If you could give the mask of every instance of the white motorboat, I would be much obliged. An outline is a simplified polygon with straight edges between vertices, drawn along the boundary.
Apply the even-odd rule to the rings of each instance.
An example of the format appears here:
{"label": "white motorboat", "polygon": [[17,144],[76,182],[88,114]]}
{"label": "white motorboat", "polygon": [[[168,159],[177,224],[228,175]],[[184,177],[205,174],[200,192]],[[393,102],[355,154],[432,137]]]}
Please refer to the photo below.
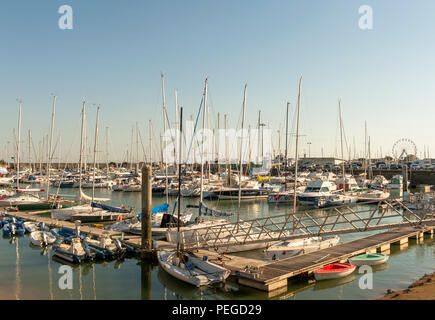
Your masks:
{"label": "white motorboat", "polygon": [[358,202],[367,201],[372,201],[376,200],[380,201],[388,199],[390,197],[390,193],[387,191],[370,189],[356,193],[358,201]]}
{"label": "white motorboat", "polygon": [[303,205],[314,205],[319,198],[328,197],[333,195],[337,188],[335,184],[329,181],[317,180],[309,182],[304,192],[300,193],[298,196],[298,202]]}
{"label": "white motorboat", "polygon": [[267,256],[273,260],[276,260],[295,256],[308,253],[327,248],[332,247],[338,244],[340,240],[338,236],[333,236],[331,237],[314,237],[298,239],[290,240],[283,241],[273,245],[264,250]]}
{"label": "white motorboat", "polygon": [[44,246],[49,245],[54,243],[57,239],[53,234],[47,231],[34,231],[30,233],[30,240],[33,245],[40,246]]}
{"label": "white motorboat", "polygon": [[224,282],[230,274],[230,271],[222,267],[210,262],[205,257],[201,260],[191,254],[183,253],[179,253],[175,251],[171,252],[164,251],[160,251],[157,253],[160,266],[168,273],[174,277],[180,280],[198,287],[215,283]]}

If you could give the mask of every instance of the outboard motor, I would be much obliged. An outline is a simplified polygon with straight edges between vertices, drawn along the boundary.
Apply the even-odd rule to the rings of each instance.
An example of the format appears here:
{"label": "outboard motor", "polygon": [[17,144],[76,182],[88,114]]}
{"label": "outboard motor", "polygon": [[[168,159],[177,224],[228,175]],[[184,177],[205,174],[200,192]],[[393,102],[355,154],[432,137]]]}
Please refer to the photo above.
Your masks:
{"label": "outboard motor", "polygon": [[10,224],[9,227],[12,235],[15,235],[16,233],[16,228],[15,224]]}
{"label": "outboard motor", "polygon": [[46,246],[48,245],[48,241],[47,236],[44,231],[43,233],[42,231],[41,236],[42,234],[42,243]]}
{"label": "outboard motor", "polygon": [[90,249],[86,242],[83,242],[82,244],[84,251],[85,251],[88,258],[92,257]]}
{"label": "outboard motor", "polygon": [[38,225],[41,230],[44,230],[45,228],[45,223],[44,222],[40,222]]}
{"label": "outboard motor", "polygon": [[115,239],[114,242],[115,245],[119,251],[123,251],[121,250],[123,249],[122,246],[121,242],[117,239]]}

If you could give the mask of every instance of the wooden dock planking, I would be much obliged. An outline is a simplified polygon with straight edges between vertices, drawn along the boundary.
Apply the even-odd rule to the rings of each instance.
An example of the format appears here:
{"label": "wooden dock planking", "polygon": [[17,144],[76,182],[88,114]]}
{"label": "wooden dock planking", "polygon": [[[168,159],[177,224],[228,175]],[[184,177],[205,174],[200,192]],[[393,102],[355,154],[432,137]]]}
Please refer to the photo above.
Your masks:
{"label": "wooden dock planking", "polygon": [[347,259],[355,255],[364,253],[368,250],[391,245],[405,239],[416,237],[420,237],[421,233],[435,229],[435,223],[430,223],[419,229],[411,227],[395,230],[391,230],[341,244],[333,247],[302,255],[268,263],[261,267],[258,274],[252,274],[239,272],[238,275],[244,279],[242,284],[266,291],[277,290],[277,284],[287,286],[287,279],[306,272],[310,273],[325,265]]}

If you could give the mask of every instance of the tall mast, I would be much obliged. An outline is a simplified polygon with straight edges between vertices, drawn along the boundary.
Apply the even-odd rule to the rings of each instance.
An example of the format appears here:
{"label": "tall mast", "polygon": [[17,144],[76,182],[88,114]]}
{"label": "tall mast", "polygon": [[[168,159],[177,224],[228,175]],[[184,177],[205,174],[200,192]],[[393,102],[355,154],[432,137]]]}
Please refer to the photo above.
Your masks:
{"label": "tall mast", "polygon": [[366,179],[367,177],[367,123],[365,120],[365,135],[364,152],[364,173]]}
{"label": "tall mast", "polygon": [[33,164],[31,158],[32,160],[31,153],[31,132],[29,128],[28,130],[28,142],[29,156],[28,160],[31,172],[33,173]]}
{"label": "tall mast", "polygon": [[82,156],[84,145],[84,133],[85,113],[85,102],[83,101],[82,113],[81,134],[80,150],[79,161],[79,188],[80,200],[81,198],[81,194],[82,176],[82,172],[83,154]]}
{"label": "tall mast", "polygon": [[[94,145],[93,160],[93,166],[94,164],[93,173],[92,193],[92,202],[94,202],[95,192],[95,181],[96,163],[96,159],[98,140],[98,129],[99,119],[100,105],[98,105],[97,110],[96,124],[95,135]],[[92,206],[92,212],[94,208]]]}
{"label": "tall mast", "polygon": [[203,185],[204,165],[204,155],[205,135],[205,125],[207,106],[207,94],[208,80],[206,77],[205,82],[204,92],[203,107],[203,118],[202,129],[203,127],[202,134],[201,155],[201,165],[200,186],[200,203],[202,203],[203,199]]}
{"label": "tall mast", "polygon": [[61,159],[61,134],[59,131],[59,139],[58,142],[59,140],[58,148],[59,146],[58,151],[58,169],[60,169]]}
{"label": "tall mast", "polygon": [[109,127],[106,127],[106,174],[108,177],[109,173],[108,157],[109,155],[108,141],[109,131]]}
{"label": "tall mast", "polygon": [[[285,156],[284,175],[284,189],[286,192],[287,188],[287,185],[286,170],[288,170],[288,115],[290,102],[287,102],[286,111],[286,124],[285,143]],[[295,182],[296,184],[296,179]]]}
{"label": "tall mast", "polygon": [[217,118],[217,135],[215,135],[216,147],[216,152],[217,170],[219,179],[220,181],[220,166],[219,155],[220,149],[219,151],[219,146],[217,138],[220,137],[220,114],[218,111]]}
{"label": "tall mast", "polygon": [[[300,111],[301,91],[302,80],[302,76],[301,75],[299,82],[298,104],[297,107],[297,121],[296,136],[295,157],[295,168],[294,189],[294,195],[293,208],[293,212],[295,215],[297,208],[297,195],[296,193],[297,189],[298,169],[298,153],[299,133],[299,127]],[[295,233],[295,231],[293,228],[293,233]]]}
{"label": "tall mast", "polygon": [[[164,79],[164,75],[162,74],[161,73],[162,91],[163,111],[163,132],[164,136],[166,133],[166,118],[167,116],[166,111],[165,96]],[[166,139],[164,139],[164,144],[162,152],[162,164],[164,165],[165,169],[165,187],[166,199],[166,203],[169,203],[168,186],[168,169],[167,165],[164,160],[164,150],[166,150]]]}
{"label": "tall mast", "polygon": [[131,135],[130,151],[129,153],[130,155],[129,160],[130,164],[129,168],[130,166],[130,171],[134,170],[133,169],[133,140],[134,130],[134,126],[132,126]]}
{"label": "tall mast", "polygon": [[230,173],[228,155],[228,150],[227,131],[227,116],[228,115],[224,114],[224,121],[225,139],[225,168],[227,176],[227,185],[230,185],[230,178],[231,180]]}
{"label": "tall mast", "polygon": [[149,149],[150,147],[149,162],[152,169],[152,122],[153,121],[149,120]]}
{"label": "tall mast", "polygon": [[39,172],[41,179],[42,177],[42,151],[43,153],[42,145],[42,141],[39,141]]}
{"label": "tall mast", "polygon": [[178,110],[179,108],[178,103],[178,99],[177,90],[174,90],[175,100],[175,134],[174,153],[174,165],[176,172],[175,172],[177,175],[178,171],[178,166],[176,165],[176,161],[177,149],[179,153],[180,152],[182,146],[178,147],[179,141],[179,135],[178,126],[179,128],[178,121]]}
{"label": "tall mast", "polygon": [[281,127],[281,122],[279,127],[278,134],[278,176],[280,176],[281,159],[281,132],[282,128]]}
{"label": "tall mast", "polygon": [[340,128],[340,133],[341,147],[342,165],[342,169],[343,187],[343,192],[345,192],[345,187],[346,183],[345,176],[344,158],[343,139],[343,126],[342,122],[341,105],[341,98],[339,101],[339,110]]}
{"label": "tall mast", "polygon": [[17,183],[16,181],[17,189],[19,186],[19,179],[20,161],[20,145],[21,127],[22,108],[22,102],[23,101],[19,100],[19,110],[18,125],[18,129],[17,148],[17,164],[16,168],[17,178]]}
{"label": "tall mast", "polygon": [[55,111],[56,97],[55,95],[53,98],[52,120],[51,118],[51,121],[50,134],[49,149],[47,163],[47,191],[46,195],[48,201],[49,198],[50,178],[50,173],[51,159],[52,149],[53,131],[55,115]]}
{"label": "tall mast", "polygon": [[[182,169],[181,171],[182,161],[182,154],[180,151],[179,154],[178,175],[179,182],[178,191],[178,203],[177,230],[178,235],[177,248],[177,252],[179,252],[180,248],[180,222],[181,202],[181,177]],[[180,113],[180,139],[179,144],[180,142],[180,147],[181,149],[182,141],[182,124],[183,108],[181,108]]]}
{"label": "tall mast", "polygon": [[370,136],[368,136],[368,167],[369,179],[372,179],[372,175],[371,160],[370,142]]}
{"label": "tall mast", "polygon": [[135,168],[137,174],[139,171],[139,132],[138,123],[136,120],[136,157],[135,161],[136,163]]}
{"label": "tall mast", "polygon": [[241,195],[241,186],[242,166],[243,146],[244,130],[245,114],[246,102],[247,84],[245,84],[244,91],[243,105],[242,112],[242,127],[240,144],[239,161],[239,182],[238,203],[238,209],[237,220],[239,223],[240,219],[240,215]]}

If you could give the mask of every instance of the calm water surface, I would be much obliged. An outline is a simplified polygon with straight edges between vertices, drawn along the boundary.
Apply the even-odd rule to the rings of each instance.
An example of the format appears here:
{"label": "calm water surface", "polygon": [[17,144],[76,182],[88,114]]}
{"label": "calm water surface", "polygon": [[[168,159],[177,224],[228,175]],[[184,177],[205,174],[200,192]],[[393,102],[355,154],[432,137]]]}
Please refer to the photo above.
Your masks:
{"label": "calm water surface", "polygon": [[[223,285],[198,289],[174,278],[165,272],[155,263],[141,263],[137,258],[130,258],[120,261],[89,263],[78,265],[71,265],[73,269],[73,290],[60,290],[58,283],[60,278],[59,267],[66,263],[53,257],[51,249],[36,248],[30,245],[29,237],[26,235],[18,238],[0,238],[0,299],[214,299],[372,299],[382,296],[387,289],[403,289],[425,274],[435,272],[435,241],[426,235],[423,243],[417,244],[414,240],[410,240],[408,248],[400,250],[393,245],[388,263],[374,268],[372,290],[361,290],[358,285],[359,280],[362,275],[357,272],[343,279],[322,281],[311,284],[305,279],[289,281],[288,290],[270,298],[267,293],[240,286],[230,279]],[[240,215],[243,220],[283,214],[291,210],[289,205],[268,205],[266,200],[242,202]],[[140,193],[128,193],[97,190],[96,197],[108,196],[112,198],[111,204],[133,206],[138,209],[141,202]],[[229,201],[208,201],[210,207],[237,212],[237,202]],[[371,233],[359,233],[340,236],[342,241],[348,241]],[[244,256],[262,258],[261,250],[239,254]],[[153,197],[153,207],[162,204],[166,201],[166,197]],[[190,199],[182,198],[182,208],[191,203],[197,203],[199,199]],[[73,189],[61,189],[61,194],[74,194],[78,191]],[[170,198],[172,204],[175,198]],[[88,195],[91,191],[85,191]]]}

